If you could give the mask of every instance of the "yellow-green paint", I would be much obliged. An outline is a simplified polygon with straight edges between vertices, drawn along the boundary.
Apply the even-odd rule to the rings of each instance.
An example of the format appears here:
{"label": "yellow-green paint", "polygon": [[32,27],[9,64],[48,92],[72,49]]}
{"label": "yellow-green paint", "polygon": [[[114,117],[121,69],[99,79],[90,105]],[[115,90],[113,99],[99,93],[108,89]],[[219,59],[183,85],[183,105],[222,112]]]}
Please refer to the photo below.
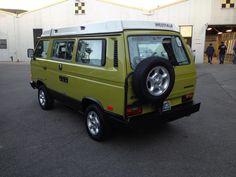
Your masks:
{"label": "yellow-green paint", "polygon": [[[87,35],[85,36],[77,36],[65,38],[44,38],[50,40],[47,60],[37,58],[31,61],[32,80],[35,81],[40,80],[44,82],[48,88],[70,97],[79,101],[86,97],[90,97],[100,102],[104,109],[108,111],[106,106],[113,105],[113,113],[124,116],[125,80],[126,76],[131,72],[133,72],[130,63],[127,38],[130,35],[170,35],[181,36],[177,32],[149,30],[127,30],[118,34],[106,36],[99,35],[96,37]],[[167,100],[171,103],[171,107],[182,103],[182,96],[190,93],[194,93],[196,82],[196,71],[194,62],[191,53],[185,44],[183,44],[191,61],[189,65],[178,66],[174,66],[176,78],[173,90]],[[100,67],[76,63],[76,52],[79,39],[106,39],[106,62],[105,66]],[[57,40],[60,39],[74,39],[75,43],[72,60],[69,62],[65,62],[62,60],[56,60],[49,58],[52,54],[52,46],[53,40]],[[132,77],[129,78],[128,85],[128,93],[127,100],[129,106],[136,101],[131,82]],[[114,40],[118,41],[118,66],[116,69],[113,65],[114,47]],[[143,113],[149,113],[155,111],[154,105],[148,104],[142,105],[143,109]],[[65,83],[59,81],[59,74],[68,77],[69,82]],[[59,63],[62,63],[63,67],[62,72],[58,68]],[[183,88],[190,85],[194,87]],[[42,69],[46,66],[47,70]]]}

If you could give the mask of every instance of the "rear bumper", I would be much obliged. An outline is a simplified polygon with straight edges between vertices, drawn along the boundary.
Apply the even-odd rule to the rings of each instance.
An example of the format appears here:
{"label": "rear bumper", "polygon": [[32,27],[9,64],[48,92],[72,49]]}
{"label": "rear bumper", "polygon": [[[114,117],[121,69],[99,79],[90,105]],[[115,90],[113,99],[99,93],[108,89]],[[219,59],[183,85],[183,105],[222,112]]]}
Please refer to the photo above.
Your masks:
{"label": "rear bumper", "polygon": [[182,118],[188,116],[189,116],[194,113],[199,111],[200,109],[200,104],[202,103],[197,103],[192,102],[188,103],[182,104],[171,108],[173,109],[169,110],[171,111],[161,112],[160,111],[144,115],[143,117],[154,117],[164,121],[171,121]]}
{"label": "rear bumper", "polygon": [[121,116],[116,116],[112,114],[107,113],[107,117],[108,117],[119,122],[125,123],[126,124],[130,122],[135,120],[146,119],[153,118],[151,119],[156,119],[162,121],[171,121],[182,118],[186,116],[189,116],[194,113],[199,111],[200,109],[200,103],[188,102],[190,103],[187,103],[172,107],[173,108],[169,111],[165,111],[165,112],[158,111],[150,113],[132,117],[125,118]]}

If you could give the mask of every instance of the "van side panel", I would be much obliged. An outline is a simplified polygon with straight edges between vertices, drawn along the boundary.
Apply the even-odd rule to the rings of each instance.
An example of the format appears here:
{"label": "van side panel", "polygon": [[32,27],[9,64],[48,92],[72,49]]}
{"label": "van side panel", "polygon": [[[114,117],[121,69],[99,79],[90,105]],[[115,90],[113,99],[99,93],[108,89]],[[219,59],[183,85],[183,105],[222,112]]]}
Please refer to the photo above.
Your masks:
{"label": "van side panel", "polygon": [[[64,95],[77,100],[81,102],[83,98],[88,97],[98,101],[102,105],[104,110],[123,116],[124,110],[124,83],[126,70],[125,65],[124,47],[122,42],[122,35],[120,34],[119,36],[99,37],[80,37],[76,40],[85,39],[106,39],[106,62],[105,66],[94,66],[87,64],[76,63],[76,56],[78,45],[77,47],[77,43],[74,48],[72,62],[51,61],[50,68],[52,68],[51,75],[55,75],[57,71],[56,77],[62,76],[68,78],[68,83],[60,82],[59,81],[60,85],[55,86],[55,80],[48,84],[48,87],[55,91],[58,91]],[[114,67],[114,40],[118,40],[118,67]],[[63,65],[63,69],[59,72],[57,67],[60,63]],[[114,110],[108,110],[107,106],[112,106]],[[53,79],[59,80],[60,79],[50,76]],[[52,65],[56,62],[56,66]]]}
{"label": "van side panel", "polygon": [[[47,58],[39,58],[31,59],[31,80],[36,82],[39,81],[40,81],[47,85],[48,83],[48,72],[47,68],[49,63],[50,65],[50,54],[51,42],[49,38],[45,38],[41,40],[45,40],[50,42],[49,43],[47,53]],[[40,43],[38,42],[36,46]]]}
{"label": "van side panel", "polygon": [[[112,37],[105,37],[106,41],[106,62],[105,66],[94,66],[83,64],[77,64],[74,57],[74,65],[67,65],[64,69],[65,74],[69,77],[68,89],[70,89],[68,92],[69,96],[81,100],[85,97],[90,97],[94,99],[99,101],[105,110],[121,115],[123,115],[124,93],[124,80],[126,71],[124,65],[125,58],[122,56],[124,49],[122,45],[122,36],[114,36]],[[119,56],[118,67],[114,67],[114,40],[118,40],[118,54]],[[97,38],[91,37],[82,37],[78,39],[95,39]],[[112,106],[114,110],[108,110],[107,106]]]}

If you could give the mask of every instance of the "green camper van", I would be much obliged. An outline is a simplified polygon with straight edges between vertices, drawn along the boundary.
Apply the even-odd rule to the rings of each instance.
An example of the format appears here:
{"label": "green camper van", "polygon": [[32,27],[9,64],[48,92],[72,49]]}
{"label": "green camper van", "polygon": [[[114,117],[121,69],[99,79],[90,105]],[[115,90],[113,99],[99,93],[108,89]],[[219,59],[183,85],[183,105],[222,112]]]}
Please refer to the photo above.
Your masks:
{"label": "green camper van", "polygon": [[75,107],[82,112],[85,118],[85,123],[89,136],[98,141],[103,140],[107,137],[110,119],[121,122],[128,123],[133,119],[149,116],[168,121],[191,115],[200,110],[200,103],[195,103],[193,100],[196,84],[196,70],[192,55],[180,34],[173,24],[150,21],[109,21],[109,22],[76,26],[77,27],[58,28],[45,31],[42,35],[35,49],[28,49],[27,53],[31,60],[31,86],[38,91],[38,98],[39,104],[43,110],[48,110],[53,108],[54,100],[58,100]]}

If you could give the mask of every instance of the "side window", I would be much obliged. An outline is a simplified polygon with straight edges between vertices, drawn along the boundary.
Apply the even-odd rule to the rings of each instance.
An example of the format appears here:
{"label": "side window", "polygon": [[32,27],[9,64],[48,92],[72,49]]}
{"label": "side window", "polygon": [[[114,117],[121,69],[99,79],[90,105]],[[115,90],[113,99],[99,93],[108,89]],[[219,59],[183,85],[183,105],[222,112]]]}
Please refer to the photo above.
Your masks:
{"label": "side window", "polygon": [[48,56],[48,49],[49,41],[47,40],[41,40],[36,47],[34,55],[36,58],[47,58]]}
{"label": "side window", "polygon": [[79,63],[91,65],[100,66],[104,66],[105,64],[105,60],[106,52],[105,54],[106,44],[106,40],[102,39],[96,40],[91,39],[89,40],[79,40],[78,48],[77,51],[76,62]]}
{"label": "side window", "polygon": [[5,39],[0,39],[0,49],[7,49],[7,40]]}
{"label": "side window", "polygon": [[72,58],[73,51],[74,45],[75,42],[72,40],[69,41],[65,40],[57,40],[53,42],[53,48],[52,55],[52,59],[61,59],[70,61]]}

